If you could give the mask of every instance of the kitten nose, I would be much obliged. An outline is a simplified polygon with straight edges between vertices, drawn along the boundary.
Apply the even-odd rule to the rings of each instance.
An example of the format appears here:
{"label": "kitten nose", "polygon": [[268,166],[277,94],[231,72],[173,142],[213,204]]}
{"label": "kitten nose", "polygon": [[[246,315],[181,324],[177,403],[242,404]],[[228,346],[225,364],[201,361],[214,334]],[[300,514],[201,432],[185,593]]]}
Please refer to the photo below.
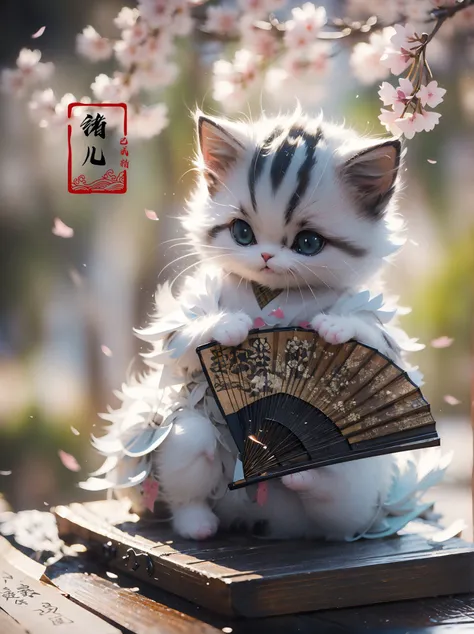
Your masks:
{"label": "kitten nose", "polygon": [[274,257],[273,255],[265,252],[261,254],[261,255],[264,261],[266,262],[273,257]]}

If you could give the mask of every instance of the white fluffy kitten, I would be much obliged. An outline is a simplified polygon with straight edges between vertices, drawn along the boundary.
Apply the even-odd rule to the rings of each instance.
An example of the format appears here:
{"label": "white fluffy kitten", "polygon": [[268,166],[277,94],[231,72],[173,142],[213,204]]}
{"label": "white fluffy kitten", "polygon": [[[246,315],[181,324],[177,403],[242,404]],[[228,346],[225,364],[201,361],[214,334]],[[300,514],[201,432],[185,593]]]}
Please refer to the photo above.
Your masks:
{"label": "white fluffy kitten", "polygon": [[[392,195],[396,189],[401,148],[398,139],[367,140],[352,132],[297,113],[291,117],[265,118],[251,124],[197,116],[199,181],[182,223],[190,241],[199,253],[201,262],[175,299],[166,286],[157,292],[157,319],[139,336],[156,344],[147,361],[157,372],[164,359],[182,385],[203,381],[195,346],[214,340],[228,346],[244,342],[254,322],[286,326],[308,323],[329,343],[342,343],[354,338],[373,347],[400,363],[400,349],[375,312],[364,310],[348,315],[343,302],[363,289],[379,289],[376,277],[386,257],[395,250],[396,238],[390,227],[394,216]],[[153,456],[154,471],[160,481],[160,492],[170,508],[174,528],[181,536],[202,539],[213,535],[219,526],[264,526],[266,535],[283,538],[313,536],[335,539],[350,538],[367,527],[392,483],[394,456],[384,456],[310,470],[268,482],[268,499],[264,505],[255,504],[252,490],[228,491],[227,484],[233,479],[236,451],[214,411],[212,421],[205,403],[182,397],[190,391],[184,388],[176,397],[173,429]],[[256,292],[257,285],[274,290],[267,305],[258,304]],[[152,386],[153,372],[143,382]],[[209,294],[208,278],[213,280],[213,291]]]}

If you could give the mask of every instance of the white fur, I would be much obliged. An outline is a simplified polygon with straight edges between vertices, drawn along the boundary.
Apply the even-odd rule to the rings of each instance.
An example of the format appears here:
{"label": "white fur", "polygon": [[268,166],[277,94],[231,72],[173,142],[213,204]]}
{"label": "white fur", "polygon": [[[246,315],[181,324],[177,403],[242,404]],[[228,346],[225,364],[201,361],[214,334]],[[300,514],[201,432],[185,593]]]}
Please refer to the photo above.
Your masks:
{"label": "white fur", "polygon": [[[198,251],[202,263],[185,282],[177,299],[171,296],[167,286],[158,292],[156,300],[159,312],[154,325],[139,335],[155,345],[147,363],[158,373],[164,349],[173,357],[167,364],[185,385],[200,367],[194,348],[213,339],[225,345],[237,345],[245,339],[256,317],[271,324],[273,310],[280,307],[285,315],[277,322],[282,326],[296,325],[305,320],[330,343],[344,343],[353,337],[372,346],[400,362],[396,345],[389,346],[375,311],[361,310],[353,315],[336,310],[337,302],[366,288],[399,241],[393,230],[394,211],[391,204],[378,221],[361,214],[348,187],[341,180],[340,169],[351,156],[371,143],[344,129],[322,125],[324,140],[318,145],[310,185],[289,226],[285,227],[284,210],[295,187],[297,173],[306,153],[304,144],[299,146],[278,193],[273,194],[267,172],[259,179],[256,191],[258,214],[253,213],[247,179],[254,148],[279,123],[289,127],[292,118],[260,121],[253,125],[218,121],[241,148],[230,168],[217,175],[221,183],[211,198],[202,176],[183,221],[190,243]],[[297,537],[350,538],[366,528],[392,483],[394,456],[386,456],[340,464],[288,476],[268,482],[268,501],[259,507],[250,490],[227,491],[227,484],[232,480],[236,451],[231,442],[220,441],[226,425],[214,425],[200,402],[180,408],[177,395],[175,422],[172,432],[153,457],[153,467],[160,481],[160,491],[170,506],[175,532],[199,540],[214,535],[220,522],[225,529],[240,523],[252,529],[256,522],[264,521],[269,536],[283,538]],[[305,220],[325,237],[345,240],[368,251],[364,257],[355,257],[329,245],[313,258],[297,254],[289,248],[301,220]],[[220,231],[211,241],[207,233],[213,226],[225,224],[240,216],[240,207],[247,208],[258,243],[245,248],[235,243],[229,230]],[[284,291],[263,310],[258,307],[250,281]],[[263,270],[262,252],[272,253],[271,271]],[[174,319],[177,325],[163,345],[161,334]],[[208,290],[209,279],[215,280],[215,293]],[[304,125],[313,128],[321,122],[303,121]],[[199,154],[198,165],[205,170],[203,154]],[[233,148],[225,147],[227,161]],[[287,247],[282,245],[282,236],[287,235]],[[379,288],[377,279],[370,288]],[[294,123],[303,119],[297,113]]]}

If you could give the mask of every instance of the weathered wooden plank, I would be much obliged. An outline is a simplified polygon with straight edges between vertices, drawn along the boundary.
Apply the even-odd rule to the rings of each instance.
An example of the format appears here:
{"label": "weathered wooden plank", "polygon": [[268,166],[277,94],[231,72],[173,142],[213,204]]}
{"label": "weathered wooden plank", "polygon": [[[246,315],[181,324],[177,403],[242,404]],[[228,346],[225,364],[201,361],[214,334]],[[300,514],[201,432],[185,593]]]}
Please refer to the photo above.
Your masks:
{"label": "weathered wooden plank", "polygon": [[464,593],[467,584],[474,591],[474,557],[472,552],[464,553],[446,553],[426,557],[422,560],[393,561],[360,568],[329,570],[325,573],[318,573],[303,575],[286,575],[280,578],[270,579],[263,577],[259,579],[252,578],[246,583],[232,583],[232,604],[237,614],[243,616],[264,616],[270,614],[288,614],[296,603],[298,612],[325,609],[330,605],[335,608],[339,608],[451,594]]}
{"label": "weathered wooden plank", "polygon": [[[176,538],[160,524],[153,530],[149,522],[146,527],[146,538],[139,535],[141,525],[129,517],[124,524],[116,509],[108,515],[107,509],[100,506],[108,503],[57,508],[56,512],[61,536],[72,534],[88,539],[94,552],[111,566],[222,614],[250,617],[292,613],[474,591],[474,547],[456,538],[440,544],[429,542],[424,535],[410,534],[384,540],[350,543],[292,542],[271,542],[228,535],[200,544]],[[117,523],[114,527],[108,523],[107,516],[113,516]]]}
{"label": "weathered wooden plank", "polygon": [[134,634],[222,634],[219,630],[207,624],[140,595],[128,589],[122,588],[113,583],[103,579],[94,574],[87,575],[79,573],[66,573],[55,578],[55,584],[73,600],[104,618]]}

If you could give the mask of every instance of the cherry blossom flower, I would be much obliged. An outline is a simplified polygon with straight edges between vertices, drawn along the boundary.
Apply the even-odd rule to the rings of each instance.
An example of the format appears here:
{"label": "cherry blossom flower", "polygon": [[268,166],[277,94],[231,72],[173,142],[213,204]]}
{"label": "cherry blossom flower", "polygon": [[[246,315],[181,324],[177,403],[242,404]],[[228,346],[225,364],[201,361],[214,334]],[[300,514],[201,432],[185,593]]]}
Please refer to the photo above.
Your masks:
{"label": "cherry blossom flower", "polygon": [[141,19],[129,28],[123,30],[122,35],[122,39],[130,44],[140,44],[144,42],[148,36],[149,32],[149,28],[146,22]]}
{"label": "cherry blossom flower", "polygon": [[99,34],[93,27],[89,25],[84,29],[82,33],[78,34],[76,38],[76,49],[79,54],[93,62],[109,59],[112,54],[113,48],[112,44],[108,39],[101,36]]}
{"label": "cherry blossom flower", "polygon": [[2,90],[8,93],[18,96],[22,95],[26,90],[48,80],[51,76],[54,70],[54,65],[50,62],[46,63],[40,62],[42,53],[38,50],[31,50],[24,47],[20,52],[16,61],[17,69],[4,69],[2,72]]}
{"label": "cherry blossom flower", "polygon": [[269,11],[268,6],[268,0],[238,0],[239,7],[244,13],[251,14],[253,18],[258,17],[263,17]]}
{"label": "cherry blossom flower", "polygon": [[425,129],[425,125],[421,114],[417,112],[410,113],[405,113],[405,115],[394,120],[395,129],[398,128],[404,135],[408,139],[412,139],[417,132],[421,132]]}
{"label": "cherry blossom flower", "polygon": [[382,108],[381,113],[378,118],[383,126],[390,132],[395,135],[401,135],[402,131],[395,123],[400,116],[392,110],[387,110]]}
{"label": "cherry blossom flower", "polygon": [[151,89],[171,85],[176,79],[179,73],[179,67],[175,63],[157,59],[155,63],[151,62],[138,68],[133,75],[133,91],[137,93],[140,88]]}
{"label": "cherry blossom flower", "polygon": [[168,27],[171,23],[172,20],[173,4],[172,0],[139,0],[138,5],[139,12],[143,19],[147,21],[150,27],[155,29]]}
{"label": "cherry blossom flower", "polygon": [[446,90],[442,88],[438,87],[437,81],[432,81],[427,85],[422,85],[419,90],[417,94],[421,102],[422,106],[428,105],[429,107],[434,108],[440,104],[443,100]]}
{"label": "cherry blossom flower", "polygon": [[234,8],[223,6],[211,6],[207,10],[206,21],[202,29],[208,32],[226,35],[234,33],[236,31],[238,18],[238,13]]}
{"label": "cherry blossom flower", "polygon": [[231,99],[236,103],[240,102],[244,96],[246,91],[254,82],[258,75],[258,64],[259,58],[253,52],[246,49],[240,49],[235,54],[234,61],[219,60],[214,63],[214,98],[218,101],[225,102]]}
{"label": "cherry blossom flower", "polygon": [[192,19],[189,11],[188,0],[169,0],[172,5],[173,11],[173,15],[171,25],[171,30],[173,34],[180,36],[188,35],[191,31],[193,26],[193,19]]}
{"label": "cherry blossom flower", "polygon": [[292,10],[293,19],[287,22],[284,39],[285,44],[289,49],[307,46],[315,40],[319,32],[326,22],[326,12],[324,7],[317,7],[313,4],[308,2],[303,5]]}
{"label": "cherry blossom flower", "polygon": [[114,50],[116,58],[123,67],[128,68],[133,64],[137,62],[142,59],[143,54],[138,44],[131,42],[123,40],[118,40],[114,45]]}
{"label": "cherry blossom flower", "polygon": [[241,16],[239,23],[239,29],[243,47],[268,60],[273,59],[279,50],[279,42],[272,31],[259,28],[255,26],[255,18],[251,15],[246,14]]}
{"label": "cherry blossom flower", "polygon": [[369,42],[359,42],[353,48],[350,60],[350,65],[357,79],[363,84],[371,84],[379,80],[386,78],[389,74],[389,70],[381,61],[381,57],[390,42],[390,38],[395,32],[393,27],[386,27],[380,32],[374,32],[369,37]]}
{"label": "cherry blossom flower", "polygon": [[90,86],[96,99],[101,102],[110,102],[115,103],[124,101],[128,101],[130,94],[129,88],[125,85],[123,75],[120,73],[115,73],[113,78],[103,74],[98,75]]}
{"label": "cherry blossom flower", "polygon": [[422,130],[428,131],[432,131],[439,121],[441,114],[432,111],[422,110],[420,116],[423,123],[419,125],[423,125]]}
{"label": "cherry blossom flower", "polygon": [[133,111],[129,114],[128,125],[128,136],[131,138],[151,138],[158,135],[168,124],[168,110],[165,104],[159,103],[151,106],[141,106],[138,111]]}
{"label": "cherry blossom flower", "polygon": [[383,82],[378,93],[384,105],[390,105],[393,107],[393,111],[399,115],[401,115],[412,98],[413,94],[413,86],[410,80],[403,78],[399,80],[399,86],[396,88],[387,82]]}
{"label": "cherry blossom flower", "polygon": [[398,24],[393,27],[395,31],[390,40],[390,44],[386,49],[381,58],[381,62],[390,69],[393,74],[398,75],[402,73],[412,62],[414,57],[414,53],[412,49],[416,48],[421,45],[417,37],[413,26],[409,24],[405,26]]}
{"label": "cherry blossom flower", "polygon": [[123,7],[117,16],[114,20],[115,26],[121,30],[128,29],[132,28],[135,24],[140,14],[138,9],[136,8]]}
{"label": "cherry blossom flower", "polygon": [[57,104],[57,100],[52,89],[47,89],[43,91],[35,91],[32,96],[32,98],[28,104],[29,111],[34,120],[42,127],[47,127],[55,112],[55,108]]}

